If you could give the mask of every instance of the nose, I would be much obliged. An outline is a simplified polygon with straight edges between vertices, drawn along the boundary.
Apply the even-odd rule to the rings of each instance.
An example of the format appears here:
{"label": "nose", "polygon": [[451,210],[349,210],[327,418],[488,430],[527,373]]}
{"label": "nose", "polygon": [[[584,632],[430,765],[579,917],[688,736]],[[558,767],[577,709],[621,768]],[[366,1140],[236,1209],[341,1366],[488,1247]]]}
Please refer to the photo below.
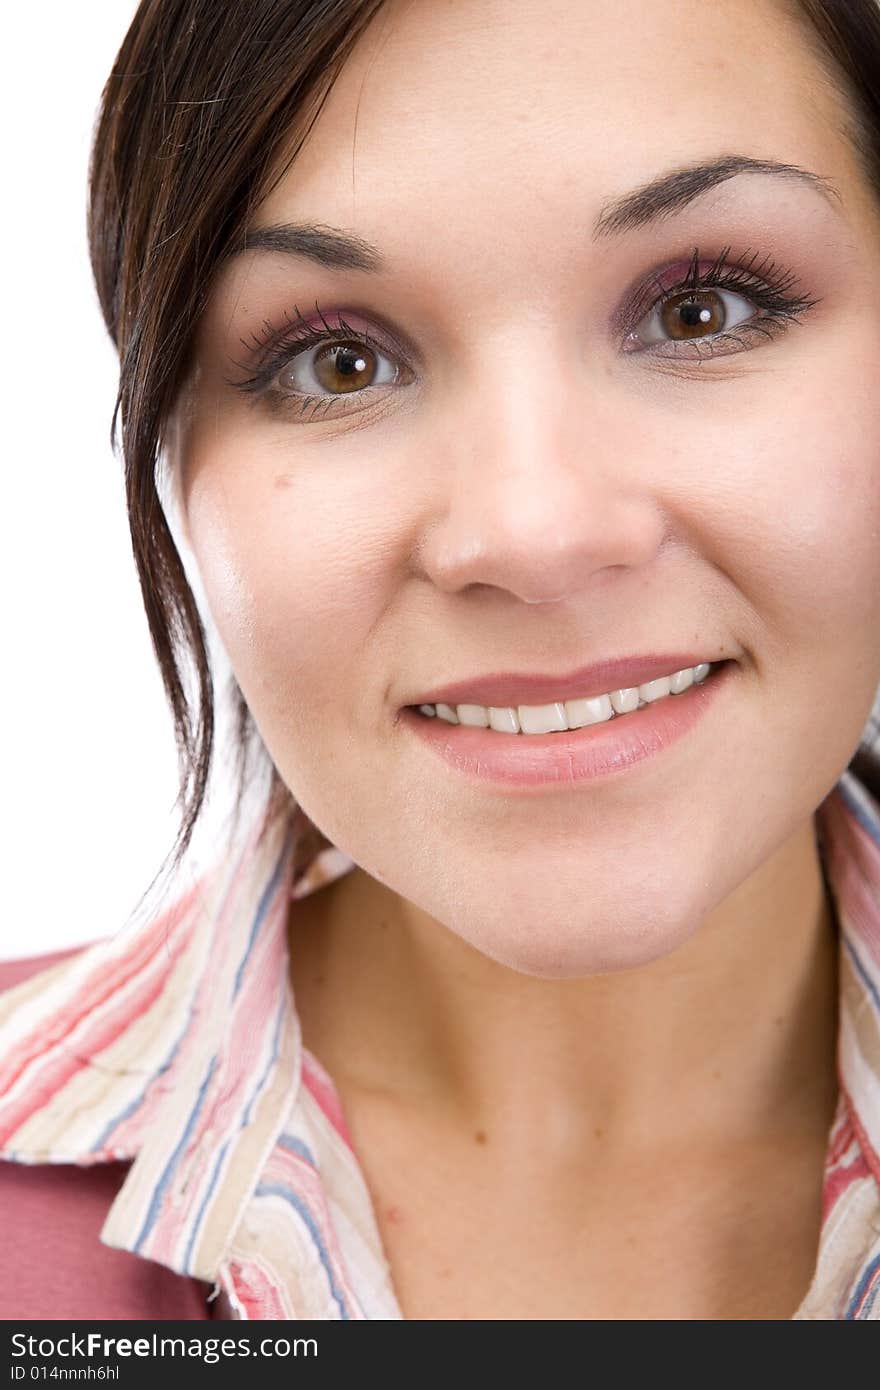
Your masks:
{"label": "nose", "polygon": [[[482,355],[482,376],[464,410],[450,410],[457,423],[444,437],[452,440],[436,463],[440,480],[430,519],[423,529],[417,552],[420,568],[441,591],[452,593],[478,585],[501,589],[529,604],[559,602],[594,584],[596,575],[614,568],[631,569],[647,565],[661,546],[664,534],[663,514],[648,469],[635,444],[633,419],[627,417],[625,389],[597,369],[560,362],[548,345],[542,359],[533,342],[528,349],[508,347],[508,358],[519,365],[499,371],[498,348]],[[486,361],[494,363],[493,374],[486,374]]]}

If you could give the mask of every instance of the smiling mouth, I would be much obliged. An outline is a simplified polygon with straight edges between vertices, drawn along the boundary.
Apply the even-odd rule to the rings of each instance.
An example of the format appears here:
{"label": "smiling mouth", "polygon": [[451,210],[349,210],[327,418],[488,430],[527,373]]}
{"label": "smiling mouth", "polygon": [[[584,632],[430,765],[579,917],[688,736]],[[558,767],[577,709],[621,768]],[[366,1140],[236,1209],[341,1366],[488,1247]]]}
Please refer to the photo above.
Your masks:
{"label": "smiling mouth", "polygon": [[[533,707],[537,712],[532,733],[500,719],[511,715],[515,720],[530,707],[511,706],[493,714],[495,724],[485,723],[490,710],[477,706],[449,707],[450,718],[412,705],[402,706],[396,720],[442,764],[490,794],[501,793],[507,797],[567,793],[584,783],[634,775],[638,769],[686,740],[733,685],[738,665],[734,658],[708,664],[708,671],[677,694],[663,688],[664,677],[649,683],[656,698],[642,701],[642,686],[590,697],[583,702],[593,707],[594,719],[584,718],[589,711],[578,710],[579,700]],[[567,710],[574,704],[578,725],[569,728]],[[622,709],[615,710],[611,696]]]}
{"label": "smiling mouth", "polygon": [[712,678],[716,671],[730,663],[726,660],[712,663],[705,662],[637,686],[620,689],[591,697],[549,702],[539,705],[488,706],[464,702],[454,705],[441,702],[404,706],[422,719],[442,721],[452,727],[460,725],[528,738],[535,735],[570,732],[585,727],[623,719],[652,704],[675,699],[693,687],[701,685]]}

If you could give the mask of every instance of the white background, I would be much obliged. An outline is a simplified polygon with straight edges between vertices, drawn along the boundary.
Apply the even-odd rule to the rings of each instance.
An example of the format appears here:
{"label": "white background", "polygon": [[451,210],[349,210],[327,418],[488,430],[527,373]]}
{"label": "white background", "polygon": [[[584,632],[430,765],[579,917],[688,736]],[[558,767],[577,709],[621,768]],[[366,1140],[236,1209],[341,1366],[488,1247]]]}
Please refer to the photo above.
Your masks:
{"label": "white background", "polygon": [[2,720],[4,749],[3,908],[0,920],[0,959],[37,955],[110,935],[121,927],[171,849],[176,827],[177,761],[171,720],[144,616],[125,514],[121,464],[109,447],[109,428],[116,387],[116,357],[103,325],[89,267],[85,233],[86,171],[92,126],[103,85],[136,7],[134,0],[51,1],[48,5],[9,6],[4,17],[5,71],[0,89],[3,130],[3,446],[2,565],[5,661]]}

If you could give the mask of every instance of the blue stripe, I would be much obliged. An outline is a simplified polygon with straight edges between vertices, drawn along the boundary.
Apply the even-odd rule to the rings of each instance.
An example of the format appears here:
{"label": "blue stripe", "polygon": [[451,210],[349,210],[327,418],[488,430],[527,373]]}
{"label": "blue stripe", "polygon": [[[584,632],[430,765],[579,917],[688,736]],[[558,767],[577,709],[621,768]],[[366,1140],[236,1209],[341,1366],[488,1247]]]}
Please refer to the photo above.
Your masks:
{"label": "blue stripe", "polygon": [[[871,1261],[861,1275],[855,1291],[846,1311],[845,1318],[849,1320],[857,1320],[855,1310],[869,1288],[872,1280],[880,1271],[880,1255]],[[868,1303],[862,1310],[858,1320],[867,1319],[869,1316],[878,1291],[875,1289]]]}
{"label": "blue stripe", "polygon": [[162,1063],[150,1077],[142,1091],[120,1112],[109,1122],[92,1148],[92,1153],[104,1147],[115,1129],[139,1109],[144,1102],[148,1087],[171,1066],[190,1027],[192,1016],[192,1005],[187,1020],[181,1033],[175,1042],[164,1063]]}
{"label": "blue stripe", "polygon": [[191,1112],[183,1134],[165,1168],[160,1179],[153,1192],[145,1221],[133,1247],[135,1254],[139,1251],[157,1217],[162,1200],[180,1156],[191,1136],[203,1104],[212,1077],[217,1065],[217,1055],[211,1059],[206,1076],[200,1087],[194,1108]]}
{"label": "blue stripe", "polygon": [[848,768],[841,776],[836,786],[849,810],[864,830],[868,833],[874,844],[880,847],[880,806],[867,787]]}
{"label": "blue stripe", "polygon": [[[134,1247],[135,1252],[140,1249],[156,1219],[162,1200],[180,1156],[191,1136],[204,1102],[207,1090],[218,1064],[218,1055],[214,1054],[183,1134],[171,1157],[151,1198],[149,1210]],[[288,830],[283,848],[267,886],[263,891],[246,949],[236,974],[232,995],[233,1000],[239,991],[243,974],[260,926],[272,897],[277,888],[281,873],[289,847],[291,834]],[[209,1190],[204,1199],[197,1219],[190,1231],[187,1247],[187,1259],[191,1252],[198,1228],[198,1224],[213,1191],[229,1141],[226,1142],[216,1160]]]}
{"label": "blue stripe", "polygon": [[105,1127],[89,1152],[93,1154],[105,1147],[108,1139],[119,1126],[144,1104],[145,1090],[142,1090],[123,1110],[117,1113],[114,1117]]}
{"label": "blue stripe", "polygon": [[245,952],[237,971],[233,987],[232,998],[234,1000],[240,989],[243,974],[263,920],[269,905],[277,890],[290,846],[292,832],[288,830],[280,856],[269,880],[261,895]]}
{"label": "blue stripe", "polygon": [[282,1000],[282,1007],[278,1009],[271,1056],[250,1098],[235,1135],[226,1141],[215,1159],[211,1176],[207,1190],[191,1227],[184,1258],[184,1265],[186,1272],[190,1272],[190,1262],[194,1245],[204,1219],[205,1213],[215,1190],[225,1157],[234,1138],[251,1123],[252,1112],[272,1068],[277,1061],[282,1020],[284,1016],[286,1000]]}
{"label": "blue stripe", "polygon": [[278,1139],[278,1146],[301,1157],[317,1170],[317,1164],[314,1156],[307,1144],[295,1135],[284,1133]]}
{"label": "blue stripe", "polygon": [[[163,1074],[172,1064],[192,1024],[197,989],[194,989],[188,1008],[186,1021],[181,1032],[166,1059],[147,1079],[140,1094],[108,1123],[90,1152],[94,1152],[105,1145],[115,1128],[132,1115],[144,1101],[147,1090],[154,1080]],[[230,896],[235,877],[233,873],[217,911],[218,918],[222,913]],[[242,849],[235,872],[237,873],[245,853]]]}
{"label": "blue stripe", "polygon": [[879,1019],[880,1017],[880,995],[875,985],[859,958],[854,946],[845,933],[843,939],[858,974],[870,996]]}
{"label": "blue stripe", "polygon": [[184,1257],[184,1272],[191,1273],[190,1263],[194,1244],[202,1222],[205,1210],[213,1193],[226,1154],[230,1146],[231,1140],[227,1140],[220,1150],[215,1161],[214,1168],[206,1195],[191,1228]]}
{"label": "blue stripe", "polygon": [[[108,1123],[92,1151],[105,1145],[113,1130],[136,1111],[144,1101],[147,1090],[152,1082],[166,1071],[172,1064],[192,1025],[198,991],[195,989],[191,998],[184,1027],[163,1064],[148,1078],[141,1093]],[[228,881],[226,890],[217,909],[217,919],[222,915],[233,889],[234,882],[246,852],[245,847],[240,852],[235,871]],[[140,1238],[146,1232],[146,1226]]]}
{"label": "blue stripe", "polygon": [[261,1184],[256,1191],[256,1197],[270,1196],[279,1196],[295,1209],[305,1224],[319,1253],[322,1266],[329,1282],[332,1295],[338,1306],[343,1320],[351,1320],[343,1297],[336,1284],[330,1259],[319,1230],[306,1204],[289,1189],[277,1184]]}
{"label": "blue stripe", "polygon": [[286,993],[282,991],[282,998],[276,1014],[276,1022],[273,1037],[271,1055],[258,1082],[250,1097],[241,1122],[241,1127],[245,1127],[251,1123],[254,1108],[263,1090],[268,1077],[278,1058],[282,1024],[287,1012],[287,1000]]}

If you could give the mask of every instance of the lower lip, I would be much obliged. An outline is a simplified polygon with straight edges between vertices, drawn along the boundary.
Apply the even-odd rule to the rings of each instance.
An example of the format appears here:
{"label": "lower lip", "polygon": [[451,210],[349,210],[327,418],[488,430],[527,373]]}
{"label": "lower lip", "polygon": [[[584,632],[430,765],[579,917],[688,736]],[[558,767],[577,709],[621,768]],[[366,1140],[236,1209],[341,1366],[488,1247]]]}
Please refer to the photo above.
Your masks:
{"label": "lower lip", "polygon": [[489,729],[451,723],[437,716],[423,716],[413,707],[402,708],[399,719],[457,772],[508,787],[550,786],[617,775],[660,753],[694,728],[732,678],[737,663],[730,659],[713,667],[707,677],[681,694],[665,696],[627,714],[574,730],[537,735],[512,735]]}

